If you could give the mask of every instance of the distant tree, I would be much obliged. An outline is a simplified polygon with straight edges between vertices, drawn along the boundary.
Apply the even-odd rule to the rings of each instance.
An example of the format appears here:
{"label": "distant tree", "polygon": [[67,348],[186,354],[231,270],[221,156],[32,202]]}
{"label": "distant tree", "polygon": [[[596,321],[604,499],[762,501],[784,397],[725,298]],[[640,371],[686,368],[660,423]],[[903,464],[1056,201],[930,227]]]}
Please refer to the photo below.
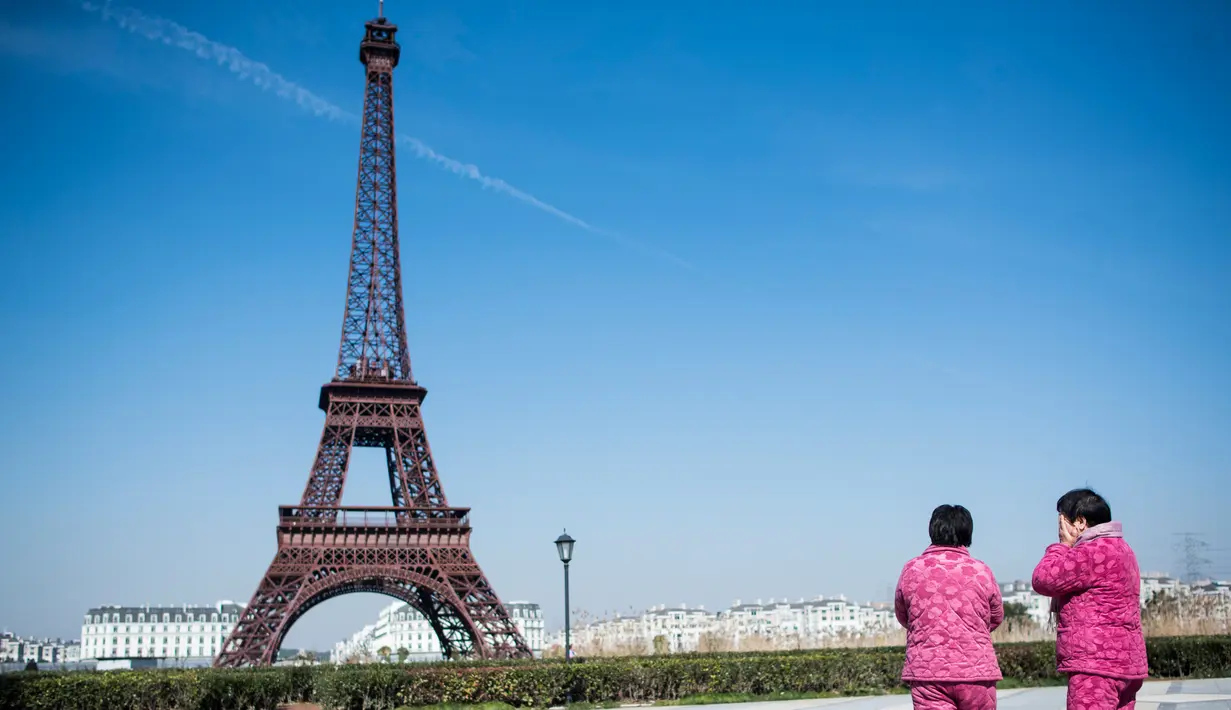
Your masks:
{"label": "distant tree", "polygon": [[667,637],[663,635],[658,635],[653,638],[653,647],[655,655],[666,655],[669,651],[669,643]]}
{"label": "distant tree", "polygon": [[378,649],[377,653],[383,661],[387,663],[389,659],[392,652],[389,646],[383,646]]}
{"label": "distant tree", "polygon": [[29,660],[26,665],[24,670],[31,672],[37,672],[39,669],[37,663],[33,660]]}
{"label": "distant tree", "polygon": [[404,663],[410,654],[409,650],[405,647],[399,647],[396,652],[398,659],[399,663]]}
{"label": "distant tree", "polygon": [[372,651],[372,647],[374,640],[372,637],[368,636],[361,641],[356,650],[354,656],[356,659],[355,663],[370,663],[374,661],[376,657]]}
{"label": "distant tree", "polygon": [[1011,621],[1019,623],[1030,622],[1031,620],[1028,607],[1020,602],[1010,602],[1004,605],[1004,617],[1006,621]]}

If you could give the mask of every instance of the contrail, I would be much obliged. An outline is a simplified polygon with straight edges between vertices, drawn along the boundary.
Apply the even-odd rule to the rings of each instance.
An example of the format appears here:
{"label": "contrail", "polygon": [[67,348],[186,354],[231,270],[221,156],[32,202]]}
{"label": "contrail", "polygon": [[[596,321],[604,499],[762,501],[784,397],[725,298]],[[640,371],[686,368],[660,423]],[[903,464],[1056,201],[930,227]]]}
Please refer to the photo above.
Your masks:
{"label": "contrail", "polygon": [[[327,120],[357,125],[362,123],[358,117],[279,74],[263,63],[250,59],[236,48],[214,41],[171,20],[147,15],[133,8],[112,6],[109,0],[100,5],[87,0],[80,5],[86,11],[94,13],[128,31],[154,41],[183,49],[226,68],[242,80],[250,82],[263,91],[271,91],[280,98],[291,101],[301,108]],[[606,237],[626,246],[670,261],[688,269],[694,268],[692,264],[668,252],[599,228],[497,178],[486,175],[475,165],[462,162],[439,153],[419,139],[409,135],[397,134],[396,141],[409,147],[417,156],[457,175],[476,181],[484,187],[507,195],[592,233]]]}

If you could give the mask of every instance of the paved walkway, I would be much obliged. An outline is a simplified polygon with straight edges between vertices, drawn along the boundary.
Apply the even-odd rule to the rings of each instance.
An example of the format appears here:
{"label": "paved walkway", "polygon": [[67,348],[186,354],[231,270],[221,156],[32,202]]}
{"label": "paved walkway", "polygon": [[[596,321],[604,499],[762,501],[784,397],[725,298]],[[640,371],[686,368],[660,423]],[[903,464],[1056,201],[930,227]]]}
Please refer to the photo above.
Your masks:
{"label": "paved walkway", "polygon": [[[1163,681],[1146,682],[1137,697],[1136,710],[1231,710],[1231,679],[1210,679],[1206,680]],[[726,710],[876,710],[911,710],[912,704],[909,695],[886,695],[842,698],[784,701],[769,701],[702,706],[694,706]],[[998,692],[998,709],[1015,710],[1061,710],[1065,708],[1066,688],[1060,687],[1002,690]],[[319,705],[306,704],[281,707],[285,710],[316,710]]]}
{"label": "paved walkway", "polygon": [[[1231,679],[1212,679],[1207,680],[1161,681],[1147,682],[1138,694],[1136,710],[1231,710]],[[910,710],[912,705],[909,695],[880,696],[810,700],[757,702],[712,706],[728,710]],[[1046,687],[1027,689],[1007,689],[998,691],[998,707],[1007,710],[1061,710],[1065,707],[1066,687]]]}

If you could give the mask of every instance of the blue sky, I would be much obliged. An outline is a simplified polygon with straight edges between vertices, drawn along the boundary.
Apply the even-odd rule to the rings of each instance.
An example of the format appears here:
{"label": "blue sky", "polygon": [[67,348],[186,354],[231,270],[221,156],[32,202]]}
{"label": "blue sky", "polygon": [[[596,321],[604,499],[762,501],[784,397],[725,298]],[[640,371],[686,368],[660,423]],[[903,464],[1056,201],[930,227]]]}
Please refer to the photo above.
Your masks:
{"label": "blue sky", "polygon": [[[594,3],[388,1],[404,47],[396,85],[397,129],[596,228],[592,231],[401,151],[399,177],[403,270],[415,374],[428,389],[427,428],[450,502],[474,508],[474,550],[504,599],[535,599],[560,624],[560,571],[551,542],[565,525],[578,540],[573,600],[592,613],[669,603],[839,594],[884,599],[905,559],[925,546],[927,515],[940,502],[965,503],[976,516],[975,552],[1003,579],[1025,578],[1055,533],[1054,499],[1087,482],[1107,494],[1145,568],[1179,571],[1176,532],[1194,531],[1225,548],[1231,462],[1231,99],[1231,12],[1224,3],[927,3]],[[247,601],[273,552],[276,506],[298,500],[321,431],[316,396],[336,360],[354,196],[357,127],[318,116],[212,61],[129,30],[73,2],[6,4],[0,12],[0,154],[3,363],[3,513],[10,539],[0,552],[0,625],[23,634],[76,635],[83,610],[96,604]],[[146,2],[133,6],[225,44],[348,113],[359,113],[363,80],[356,47],[376,2]],[[322,647],[359,627],[384,601],[341,598],[306,615],[287,642]],[[380,456],[363,451],[352,468],[346,503],[386,504]],[[1228,552],[1213,552],[1214,570],[1231,575]]]}

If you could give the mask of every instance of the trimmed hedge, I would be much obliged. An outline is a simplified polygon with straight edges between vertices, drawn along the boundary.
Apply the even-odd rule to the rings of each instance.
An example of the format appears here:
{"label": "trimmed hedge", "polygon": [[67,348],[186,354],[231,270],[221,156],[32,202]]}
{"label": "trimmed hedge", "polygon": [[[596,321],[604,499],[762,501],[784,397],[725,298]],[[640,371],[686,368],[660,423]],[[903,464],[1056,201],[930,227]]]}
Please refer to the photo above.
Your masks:
{"label": "trimmed hedge", "polygon": [[[582,659],[567,665],[555,660],[489,663],[290,667],[236,670],[190,669],[63,673],[49,672],[0,674],[0,710],[272,710],[282,702],[313,701],[331,710],[379,710],[444,703],[502,702],[521,707],[549,707],[569,700],[594,702],[671,700],[694,695],[802,693],[869,694],[899,689],[903,648],[837,649],[751,654],[693,654],[676,656]],[[1146,639],[1152,678],[1231,677],[1231,636]],[[1056,681],[1054,643],[998,644],[997,653],[1004,677],[1026,684]]]}

